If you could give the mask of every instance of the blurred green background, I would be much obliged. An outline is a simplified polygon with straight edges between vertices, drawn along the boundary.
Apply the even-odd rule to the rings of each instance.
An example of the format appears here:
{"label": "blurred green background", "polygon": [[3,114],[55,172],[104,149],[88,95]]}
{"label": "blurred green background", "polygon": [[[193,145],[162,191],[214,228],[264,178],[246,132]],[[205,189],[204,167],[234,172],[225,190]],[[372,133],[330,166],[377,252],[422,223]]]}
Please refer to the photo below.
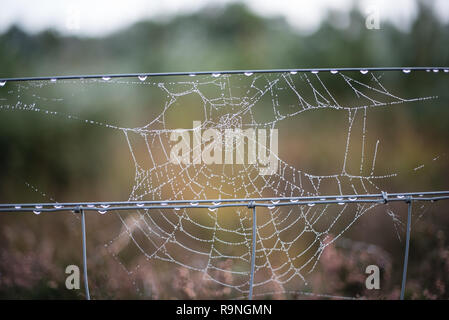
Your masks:
{"label": "blurred green background", "polygon": [[[111,73],[191,71],[241,69],[407,66],[449,66],[449,26],[436,18],[431,1],[418,1],[419,11],[409,30],[400,30],[388,21],[382,21],[381,30],[368,30],[365,26],[365,15],[356,8],[351,9],[349,26],[337,27],[341,12],[330,10],[318,29],[309,35],[292,27],[282,18],[260,17],[242,4],[206,7],[197,12],[178,15],[163,21],[143,21],[103,37],[64,36],[53,29],[31,35],[17,27],[12,27],[0,35],[0,77]],[[12,111],[2,107],[0,114],[0,202],[91,201],[127,200],[134,182],[134,166],[122,132],[46,116],[39,113]],[[379,155],[379,172],[413,172],[413,168],[437,156],[442,157],[436,164],[382,186],[389,191],[425,191],[449,188],[448,178],[449,99],[448,74],[441,74],[425,73],[408,78],[401,73],[378,74],[392,92],[406,98],[438,95],[439,99],[395,108],[386,115],[374,112],[370,119],[370,133],[382,140],[383,153]],[[64,288],[64,267],[69,264],[81,264],[80,221],[75,214],[3,214],[0,218],[0,298],[83,298],[82,290],[70,291]],[[385,209],[380,209],[359,221],[349,232],[343,245],[331,248],[311,281],[313,292],[349,296],[364,296],[376,298],[398,298],[404,241],[398,241],[391,219],[385,216]],[[147,261],[136,252],[124,257],[104,245],[121,234],[121,223],[116,217],[93,215],[88,217],[89,269],[93,298],[188,298],[233,297],[229,293],[200,279],[198,275],[177,267]],[[114,83],[110,87],[95,83],[73,81],[55,86],[8,83],[0,89],[0,106],[15,100],[25,103],[37,102],[42,108],[123,127],[142,127],[160,113],[165,98],[155,90]],[[448,204],[440,203],[417,208],[412,240],[407,298],[449,298]],[[335,159],[341,160],[342,147],[328,138],[345,139],[345,123],[335,124],[335,118],[310,115],[300,123],[292,121],[285,124],[284,144],[280,144],[280,156],[299,167],[314,173],[334,171]],[[364,288],[363,264],[382,260],[385,277],[381,292],[367,292]],[[339,90],[341,83],[328,78],[327,86]],[[305,298],[300,295],[281,295],[273,298]],[[395,209],[404,219],[404,206]],[[340,128],[341,136],[334,135],[334,128]],[[165,78],[161,82],[182,81]],[[374,257],[364,254],[369,248]],[[179,113],[180,122],[187,114]],[[359,80],[361,75],[350,75]]]}

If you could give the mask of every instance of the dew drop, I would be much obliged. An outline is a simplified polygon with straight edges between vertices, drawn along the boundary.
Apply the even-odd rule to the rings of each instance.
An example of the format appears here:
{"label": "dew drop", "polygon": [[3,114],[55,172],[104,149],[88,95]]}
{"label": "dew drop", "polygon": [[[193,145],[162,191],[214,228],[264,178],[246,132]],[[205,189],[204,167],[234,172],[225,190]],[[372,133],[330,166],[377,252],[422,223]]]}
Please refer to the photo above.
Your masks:
{"label": "dew drop", "polygon": [[108,81],[112,78],[110,77],[103,77],[101,78],[105,81]]}
{"label": "dew drop", "polygon": [[330,73],[333,74],[337,74],[338,72],[338,70],[331,70]]}
{"label": "dew drop", "polygon": [[139,77],[138,75],[138,79],[141,81],[145,81],[147,78],[148,77],[144,75],[140,75]]}
{"label": "dew drop", "polygon": [[412,71],[409,69],[403,69],[402,72],[406,74],[408,74]]}
{"label": "dew drop", "polygon": [[244,74],[245,76],[249,76],[253,75],[253,72],[245,72]]}
{"label": "dew drop", "polygon": [[7,81],[0,81],[0,87],[1,87],[5,86],[6,82]]}
{"label": "dew drop", "polygon": [[363,74],[367,74],[368,72],[368,70],[360,70],[360,73]]}
{"label": "dew drop", "polygon": [[106,210],[98,210],[99,213],[103,215],[104,214],[108,211]]}
{"label": "dew drop", "polygon": [[315,205],[315,203],[311,202],[310,201],[307,205],[310,207],[316,206]]}
{"label": "dew drop", "polygon": [[212,77],[218,77],[222,74],[219,73],[212,73]]}

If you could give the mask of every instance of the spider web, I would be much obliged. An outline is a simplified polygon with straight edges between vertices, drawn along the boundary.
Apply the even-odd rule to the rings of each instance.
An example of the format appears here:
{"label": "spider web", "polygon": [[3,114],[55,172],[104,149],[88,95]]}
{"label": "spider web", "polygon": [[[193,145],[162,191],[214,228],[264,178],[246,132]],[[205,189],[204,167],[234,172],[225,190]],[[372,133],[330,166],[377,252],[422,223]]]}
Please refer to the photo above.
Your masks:
{"label": "spider web", "polygon": [[[329,85],[320,73],[262,73],[195,75],[162,81],[141,77],[134,81],[123,79],[84,80],[78,82],[134,86],[145,85],[156,88],[165,96],[161,112],[148,123],[137,127],[126,127],[90,120],[38,107],[38,103],[45,104],[49,99],[33,93],[34,103],[0,104],[1,110],[22,110],[61,116],[93,125],[121,131],[126,140],[135,170],[134,179],[128,201],[153,201],[218,199],[275,197],[323,196],[327,194],[368,194],[382,191],[382,182],[398,176],[398,172],[377,172],[376,163],[381,142],[377,139],[373,149],[368,142],[367,118],[371,112],[380,111],[403,104],[426,102],[436,96],[403,98],[387,90],[381,82],[382,75],[362,71],[362,79],[336,71],[326,75]],[[195,209],[196,202],[191,202],[192,209],[137,209],[131,214],[122,212],[117,214],[123,225],[122,231],[108,246],[117,252],[130,240],[147,259],[167,262],[201,274],[203,279],[228,289],[219,293],[231,297],[247,294],[249,290],[252,234],[252,212],[246,208]],[[282,124],[320,111],[329,111],[344,115],[346,125],[344,150],[337,169],[332,173],[320,174],[299,168],[297,164],[284,159],[288,152],[281,147],[276,173],[262,176],[258,164],[207,165],[195,162],[195,150],[191,150],[192,162],[173,164],[170,160],[170,151],[173,146],[170,134],[181,129],[193,134],[192,121],[201,121],[201,130],[214,129],[222,132],[226,129],[279,129],[281,139],[295,129]],[[349,203],[318,205],[297,205],[257,209],[256,250],[254,289],[256,295],[294,292],[308,284],[307,276],[315,270],[325,249],[341,237],[356,221],[380,204],[374,203]],[[50,85],[47,81],[18,86],[19,98],[23,91]],[[401,221],[393,210],[386,210],[397,230],[401,227]],[[206,141],[199,144],[203,151],[207,146]],[[63,99],[50,99],[57,103],[62,103]],[[76,81],[57,81],[71,83]]]}
{"label": "spider web", "polygon": [[[374,174],[379,143],[378,139],[371,160],[367,163],[366,134],[366,118],[371,109],[390,107],[399,104],[423,101],[435,97],[402,98],[390,93],[374,74],[370,74],[369,85],[341,73],[336,75],[358,104],[352,105],[338,101],[317,73],[307,74],[274,74],[216,75],[175,83],[158,83],[159,87],[168,95],[162,113],[151,122],[141,127],[123,129],[135,166],[135,182],[128,200],[168,200],[199,199],[318,196],[323,194],[323,187],[332,185],[337,194],[344,194],[345,189],[354,194],[380,192],[378,181],[394,177],[397,173]],[[330,109],[347,114],[347,136],[342,169],[334,174],[318,175],[301,170],[278,157],[279,167],[274,175],[260,175],[258,166],[250,164],[213,166],[204,164],[171,164],[169,135],[175,128],[169,126],[170,113],[183,114],[184,103],[178,102],[187,96],[197,97],[202,130],[215,129],[276,128],[280,122],[289,118],[301,117],[304,113],[324,109]],[[244,208],[220,209],[141,210],[134,216],[121,215],[126,233],[148,259],[159,259],[202,273],[204,278],[244,294],[248,294],[251,253],[251,211]],[[254,289],[257,295],[266,292],[286,292],[307,283],[307,275],[314,271],[325,248],[338,239],[362,216],[379,204],[311,205],[306,206],[276,207],[258,210],[257,238]],[[356,119],[362,122],[362,144],[358,172],[349,172],[347,165],[352,142],[351,137]],[[137,139],[144,140],[145,152],[138,156],[135,147]],[[392,210],[387,211],[396,226],[401,223]],[[272,106],[263,119],[257,115],[268,105]],[[280,94],[293,97],[286,108]]]}

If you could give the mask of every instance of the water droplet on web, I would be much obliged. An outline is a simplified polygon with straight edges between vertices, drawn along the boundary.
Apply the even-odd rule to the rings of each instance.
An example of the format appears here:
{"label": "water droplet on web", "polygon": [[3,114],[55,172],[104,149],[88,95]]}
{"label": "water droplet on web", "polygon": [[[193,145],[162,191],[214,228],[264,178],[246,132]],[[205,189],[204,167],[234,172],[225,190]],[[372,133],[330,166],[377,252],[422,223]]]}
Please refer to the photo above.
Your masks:
{"label": "water droplet on web", "polygon": [[6,82],[7,81],[0,81],[0,87],[1,87],[5,86]]}
{"label": "water droplet on web", "polygon": [[140,75],[139,77],[138,75],[138,79],[141,81],[145,81],[147,78],[148,77],[144,75]]}
{"label": "water droplet on web", "polygon": [[99,213],[103,215],[104,214],[108,211],[106,210],[98,210]]}
{"label": "water droplet on web", "polygon": [[110,77],[106,77],[106,76],[101,78],[105,81],[108,81],[112,78]]}
{"label": "water droplet on web", "polygon": [[212,73],[212,77],[218,77],[222,74],[219,73]]}
{"label": "water droplet on web", "polygon": [[253,75],[253,72],[245,72],[244,74],[245,76],[249,76]]}
{"label": "water droplet on web", "polygon": [[307,205],[310,207],[316,206],[315,205],[315,203],[311,202],[310,201]]}
{"label": "water droplet on web", "polygon": [[363,74],[367,74],[368,72],[368,70],[360,70],[360,73]]}
{"label": "water droplet on web", "polygon": [[337,74],[338,72],[338,70],[331,70],[330,73],[333,74]]}
{"label": "water droplet on web", "polygon": [[408,74],[412,71],[409,69],[403,69],[402,72],[406,74]]}

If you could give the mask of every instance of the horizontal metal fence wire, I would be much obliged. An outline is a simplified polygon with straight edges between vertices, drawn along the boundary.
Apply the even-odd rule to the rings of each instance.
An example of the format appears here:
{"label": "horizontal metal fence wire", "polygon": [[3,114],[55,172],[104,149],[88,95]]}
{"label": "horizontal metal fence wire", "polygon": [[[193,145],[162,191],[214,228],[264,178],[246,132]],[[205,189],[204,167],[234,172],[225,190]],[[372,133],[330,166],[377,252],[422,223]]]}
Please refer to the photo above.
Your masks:
{"label": "horizontal metal fence wire", "polygon": [[309,72],[313,73],[326,72],[334,73],[356,71],[365,73],[366,72],[393,71],[402,71],[406,73],[414,71],[435,72],[442,72],[449,73],[449,67],[436,67],[368,67],[364,68],[360,67],[344,68],[301,68],[279,69],[266,69],[244,70],[232,70],[210,71],[170,72],[129,73],[117,74],[104,74],[68,75],[28,77],[0,78],[0,82],[33,81],[57,80],[92,79],[98,79],[105,78],[109,79],[116,78],[145,77],[178,76],[214,75],[221,74],[235,74],[280,73],[305,73]]}
{"label": "horizontal metal fence wire", "polygon": [[37,210],[41,212],[76,211],[84,210],[85,211],[115,211],[119,210],[128,211],[138,209],[172,209],[195,208],[206,208],[213,209],[225,207],[272,207],[317,204],[371,203],[403,202],[416,201],[436,201],[449,199],[449,191],[432,191],[428,192],[396,193],[390,193],[384,192],[376,194],[338,195],[316,196],[288,197],[271,197],[201,200],[171,200],[149,201],[123,201],[101,202],[76,202],[54,203],[24,203],[0,204],[0,212],[32,212]]}

